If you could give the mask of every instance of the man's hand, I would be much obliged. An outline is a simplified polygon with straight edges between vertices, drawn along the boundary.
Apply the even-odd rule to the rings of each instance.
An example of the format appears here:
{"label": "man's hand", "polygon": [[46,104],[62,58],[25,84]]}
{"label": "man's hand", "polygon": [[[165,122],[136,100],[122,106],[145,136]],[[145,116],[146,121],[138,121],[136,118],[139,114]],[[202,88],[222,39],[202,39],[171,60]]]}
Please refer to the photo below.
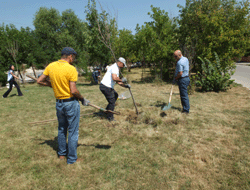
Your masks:
{"label": "man's hand", "polygon": [[46,80],[47,78],[47,76],[43,74],[37,79],[37,82],[39,85],[52,87],[51,84],[51,82]]}
{"label": "man's hand", "polygon": [[124,87],[127,88],[131,88],[131,85],[129,84],[125,84]]}
{"label": "man's hand", "polygon": [[176,82],[175,78],[172,82],[172,84],[173,86]]}
{"label": "man's hand", "polygon": [[89,105],[90,101],[86,99],[83,98],[81,99],[80,100],[82,104],[82,105],[87,106]]}
{"label": "man's hand", "polygon": [[127,83],[127,80],[124,76],[122,79],[122,83]]}

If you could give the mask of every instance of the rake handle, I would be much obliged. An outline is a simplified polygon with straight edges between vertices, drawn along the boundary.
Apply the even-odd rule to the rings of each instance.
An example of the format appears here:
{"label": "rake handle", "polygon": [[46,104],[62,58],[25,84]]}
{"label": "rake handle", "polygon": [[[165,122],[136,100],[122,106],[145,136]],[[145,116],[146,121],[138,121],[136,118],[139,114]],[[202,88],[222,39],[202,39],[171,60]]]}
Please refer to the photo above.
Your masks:
{"label": "rake handle", "polygon": [[93,107],[102,111],[106,113],[108,112],[111,113],[115,114],[120,115],[120,112],[110,111],[112,110],[107,110],[105,109],[90,103],[87,104],[92,107]]}
{"label": "rake handle", "polygon": [[130,87],[129,89],[130,93],[133,100],[133,101],[136,111],[137,116],[139,114],[135,101],[132,93]]}
{"label": "rake handle", "polygon": [[[129,89],[130,93],[133,100],[133,101],[136,111],[137,116],[139,114],[135,101],[132,93],[130,87]],[[123,78],[123,76],[120,70],[119,71],[119,72],[122,78]]]}
{"label": "rake handle", "polygon": [[35,78],[29,75],[25,75],[28,77],[36,81],[37,81],[37,78]]}

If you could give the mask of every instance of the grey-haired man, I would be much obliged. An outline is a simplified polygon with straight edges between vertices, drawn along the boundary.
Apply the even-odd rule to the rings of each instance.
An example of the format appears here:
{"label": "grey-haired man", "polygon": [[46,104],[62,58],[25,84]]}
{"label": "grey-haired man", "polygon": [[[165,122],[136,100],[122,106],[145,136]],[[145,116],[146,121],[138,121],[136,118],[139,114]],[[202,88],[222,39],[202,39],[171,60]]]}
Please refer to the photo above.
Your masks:
{"label": "grey-haired man", "polygon": [[[106,98],[108,102],[108,104],[106,108],[108,110],[114,111],[115,105],[115,103],[118,97],[118,93],[114,90],[114,86],[116,82],[117,83],[121,86],[126,88],[130,88],[130,85],[128,84],[124,84],[127,83],[126,77],[121,79],[119,77],[119,69],[125,67],[126,67],[126,60],[122,57],[120,57],[117,61],[117,62],[112,65],[109,67],[108,67],[107,71],[104,76],[101,82],[100,87],[101,92],[103,93]],[[110,121],[114,121],[114,117],[112,113],[108,113],[107,115],[107,119]]]}
{"label": "grey-haired man", "polygon": [[179,87],[180,94],[182,107],[183,107],[182,113],[188,114],[189,112],[190,107],[188,93],[188,89],[187,89],[190,82],[189,73],[189,62],[187,58],[183,56],[181,51],[180,50],[176,50],[174,53],[174,57],[177,62],[175,73],[175,82],[176,80]]}

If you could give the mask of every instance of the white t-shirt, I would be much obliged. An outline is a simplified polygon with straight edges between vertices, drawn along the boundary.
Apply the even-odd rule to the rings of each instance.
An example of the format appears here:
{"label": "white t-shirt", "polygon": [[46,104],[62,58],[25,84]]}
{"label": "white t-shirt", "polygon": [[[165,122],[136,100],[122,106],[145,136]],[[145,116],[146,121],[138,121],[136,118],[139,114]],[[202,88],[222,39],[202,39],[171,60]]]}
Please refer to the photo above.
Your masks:
{"label": "white t-shirt", "polygon": [[13,70],[9,70],[7,77],[7,81],[9,82],[13,77],[11,73],[13,73]]}
{"label": "white t-shirt", "polygon": [[117,64],[115,63],[113,64],[109,67],[108,67],[107,71],[104,76],[101,82],[101,83],[107,87],[112,88],[114,88],[115,83],[116,83],[112,78],[112,74],[116,74],[118,78],[119,76],[119,68]]}

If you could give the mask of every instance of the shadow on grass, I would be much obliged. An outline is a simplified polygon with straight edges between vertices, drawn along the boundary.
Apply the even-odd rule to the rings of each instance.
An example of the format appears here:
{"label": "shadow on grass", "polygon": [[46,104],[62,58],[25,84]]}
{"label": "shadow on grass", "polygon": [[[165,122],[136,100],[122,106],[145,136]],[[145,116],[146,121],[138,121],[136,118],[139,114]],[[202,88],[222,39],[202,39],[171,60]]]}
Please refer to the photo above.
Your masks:
{"label": "shadow on grass", "polygon": [[54,140],[46,140],[43,142],[39,144],[42,145],[46,144],[50,146],[52,149],[53,147],[53,150],[57,151],[58,149],[58,137],[55,137]]}
{"label": "shadow on grass", "polygon": [[165,103],[160,101],[157,101],[155,105],[153,106],[158,107],[162,108],[161,109],[168,104]]}
{"label": "shadow on grass", "polygon": [[18,95],[17,94],[12,94],[7,97],[9,98],[13,97]]}
{"label": "shadow on grass", "polygon": [[101,111],[97,112],[95,112],[93,116],[94,117],[99,117],[101,119],[106,119],[107,117],[106,113],[105,113]]}
{"label": "shadow on grass", "polygon": [[[58,150],[58,137],[55,137],[54,140],[46,140],[43,142],[39,144],[42,145],[46,144],[50,146],[52,149],[53,147],[53,150],[57,152]],[[109,145],[104,145],[96,144],[98,145],[90,144],[91,145],[83,144],[78,144],[77,147],[82,146],[93,146],[98,149],[109,149],[112,147]],[[67,146],[68,148],[68,143]]]}
{"label": "shadow on grass", "polygon": [[173,106],[170,108],[180,111],[182,111],[182,108],[181,107],[177,107]]}
{"label": "shadow on grass", "polygon": [[78,144],[78,146],[86,146],[87,147],[92,146],[98,149],[109,149],[112,147],[109,145],[104,145],[96,144],[98,145],[90,144],[91,145],[83,144]]}

